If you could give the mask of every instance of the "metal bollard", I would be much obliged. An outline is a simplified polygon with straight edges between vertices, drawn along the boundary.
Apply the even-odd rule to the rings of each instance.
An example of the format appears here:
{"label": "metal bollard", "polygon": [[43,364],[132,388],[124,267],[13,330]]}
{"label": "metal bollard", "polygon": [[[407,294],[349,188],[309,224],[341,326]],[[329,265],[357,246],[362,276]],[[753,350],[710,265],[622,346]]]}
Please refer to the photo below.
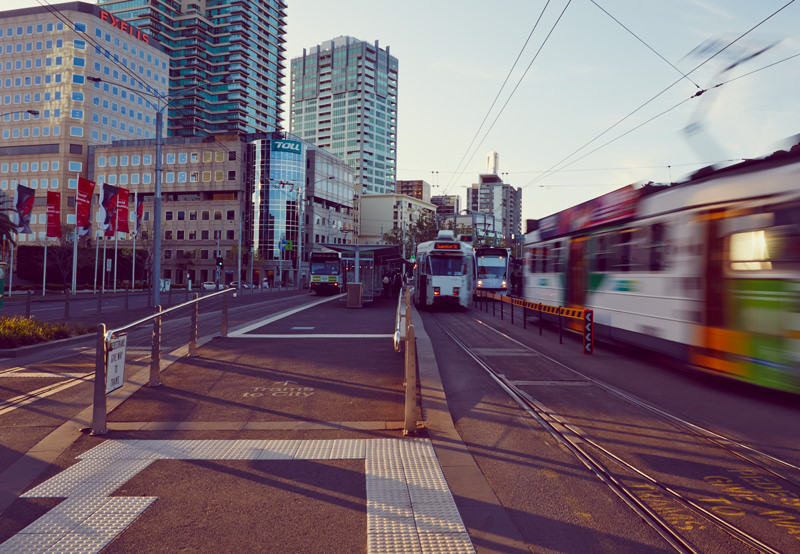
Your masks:
{"label": "metal bollard", "polygon": [[504,299],[502,296],[498,296],[500,304],[501,320],[501,321],[504,320],[504,303],[505,305]]}
{"label": "metal bollard", "polygon": [[514,303],[513,299],[511,299],[510,306],[511,318],[511,322],[513,326],[514,323]]}
{"label": "metal bollard", "polygon": [[94,383],[92,434],[95,435],[105,434],[107,431],[106,416],[106,394],[105,390],[106,372],[106,344],[105,339],[106,327],[104,323],[97,326],[96,349],[95,374]]}
{"label": "metal bollard", "polygon": [[[153,319],[152,345],[151,354],[150,376],[148,386],[153,387],[160,386],[160,361],[161,339],[161,317],[160,316]],[[162,311],[161,305],[155,306],[155,313],[158,314]]]}
{"label": "metal bollard", "polygon": [[559,344],[563,344],[562,320],[562,308],[558,307],[558,316],[559,338]]}
{"label": "metal bollard", "polygon": [[221,334],[222,338],[227,337],[228,323],[228,294],[223,294],[223,303],[221,323]]}
{"label": "metal bollard", "polygon": [[98,314],[102,313],[102,305],[103,293],[103,289],[101,288],[98,295],[97,312]]}
{"label": "metal bollard", "polygon": [[[196,355],[197,348],[198,328],[199,302],[195,302],[192,307],[191,322],[189,344],[189,356],[192,357]],[[196,293],[193,294],[193,300],[197,300],[199,295]]]}
{"label": "metal bollard", "polygon": [[415,344],[415,333],[413,324],[408,329],[406,339],[405,378],[406,382],[405,401],[404,435],[415,434],[416,430],[417,398],[417,375]]}
{"label": "metal bollard", "polygon": [[542,336],[543,332],[543,320],[542,307],[542,303],[538,304],[539,318],[539,335]]}
{"label": "metal bollard", "polygon": [[32,296],[33,292],[30,290],[27,291],[26,306],[26,318],[30,318],[31,314],[31,310]]}

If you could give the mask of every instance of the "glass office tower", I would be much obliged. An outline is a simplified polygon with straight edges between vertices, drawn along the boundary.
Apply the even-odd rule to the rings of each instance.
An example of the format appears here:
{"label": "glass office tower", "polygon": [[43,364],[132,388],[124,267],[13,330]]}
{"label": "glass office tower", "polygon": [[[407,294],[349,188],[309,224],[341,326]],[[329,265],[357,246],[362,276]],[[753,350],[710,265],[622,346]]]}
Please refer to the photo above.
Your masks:
{"label": "glass office tower", "polygon": [[356,194],[393,193],[396,179],[396,142],[398,75],[398,60],[390,55],[389,48],[381,49],[377,41],[372,44],[350,37],[342,36],[316,46],[291,61],[291,108],[290,127],[293,134],[339,156],[346,164],[354,169],[356,179],[355,188]]}
{"label": "glass office tower", "polygon": [[174,98],[166,123],[169,136],[196,136],[224,134],[245,134],[277,131],[283,124],[282,98],[284,83],[286,1],[280,0],[99,0],[100,7],[117,17],[155,37],[170,57],[169,95]]}

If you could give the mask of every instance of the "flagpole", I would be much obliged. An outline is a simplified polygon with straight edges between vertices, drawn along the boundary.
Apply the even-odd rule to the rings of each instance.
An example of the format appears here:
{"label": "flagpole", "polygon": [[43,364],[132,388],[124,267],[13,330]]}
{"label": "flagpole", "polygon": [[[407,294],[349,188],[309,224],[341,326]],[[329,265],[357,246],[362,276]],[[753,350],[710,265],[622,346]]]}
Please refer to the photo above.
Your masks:
{"label": "flagpole", "polygon": [[117,293],[117,261],[118,237],[119,233],[118,228],[119,200],[119,192],[116,198],[117,206],[115,212],[114,240],[114,281],[113,292]]}
{"label": "flagpole", "polygon": [[72,295],[76,295],[77,277],[77,267],[78,223],[78,197],[80,189],[80,175],[77,173],[78,183],[76,190],[75,201],[75,223],[73,237],[73,252],[72,275]]}
{"label": "flagpole", "polygon": [[131,288],[134,289],[135,287],[135,252],[136,238],[138,231],[138,222],[137,218],[138,210],[138,186],[135,191],[134,204],[134,228],[132,245],[132,267]]}
{"label": "flagpole", "polygon": [[103,262],[101,270],[102,278],[101,293],[105,292],[105,285],[106,287],[105,279],[106,267],[106,263],[107,255],[106,257],[107,242],[107,238],[104,231],[103,235],[104,249],[104,253]]}
{"label": "flagpole", "polygon": [[96,251],[95,259],[94,272],[94,281],[93,290],[96,295],[97,292],[97,272],[99,253],[99,242],[96,231],[95,233]]}
{"label": "flagpole", "polygon": [[47,236],[45,236],[44,243],[44,255],[43,272],[42,295],[44,298],[45,294],[46,283],[47,265],[47,248],[48,244]]}

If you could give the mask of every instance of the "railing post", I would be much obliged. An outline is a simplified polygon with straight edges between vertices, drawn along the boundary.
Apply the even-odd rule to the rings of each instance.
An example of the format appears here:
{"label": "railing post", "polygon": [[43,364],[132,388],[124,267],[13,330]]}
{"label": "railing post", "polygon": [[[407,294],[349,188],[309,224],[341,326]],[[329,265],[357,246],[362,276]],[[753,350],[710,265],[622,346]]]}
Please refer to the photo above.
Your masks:
{"label": "railing post", "polygon": [[194,292],[193,297],[194,303],[192,307],[190,332],[189,347],[189,356],[191,357],[196,355],[197,346],[198,328],[199,301],[197,303],[198,294]]}
{"label": "railing post", "polygon": [[557,307],[558,312],[558,316],[559,338],[559,344],[563,344],[562,322],[562,311],[561,307]]}
{"label": "railing post", "polygon": [[32,290],[28,290],[27,292],[26,307],[26,316],[28,319],[31,315],[31,311],[32,295],[33,294]]}
{"label": "railing post", "polygon": [[106,414],[106,393],[105,389],[106,371],[106,343],[105,339],[106,327],[104,323],[97,325],[95,373],[94,384],[93,407],[92,432],[93,436],[107,433]]}
{"label": "railing post", "polygon": [[539,318],[539,335],[542,336],[543,332],[543,321],[542,304],[540,303],[538,304]]}
{"label": "railing post", "polygon": [[[153,387],[160,386],[160,367],[161,335],[161,316],[156,316],[153,321],[152,344],[151,355],[150,376],[148,386]],[[155,306],[155,313],[159,315],[162,310],[161,305]]]}
{"label": "railing post", "polygon": [[68,321],[70,318],[70,293],[69,289],[65,288],[65,303],[64,320]]}
{"label": "railing post", "polygon": [[414,327],[412,323],[408,328],[406,339],[405,378],[406,383],[405,404],[404,435],[416,434],[417,395],[417,391],[415,339]]}
{"label": "railing post", "polygon": [[103,288],[101,288],[98,295],[97,309],[97,313],[100,314],[102,313],[102,306],[103,292]]}
{"label": "railing post", "polygon": [[[493,297],[492,300],[492,315],[495,316],[496,314],[496,303]],[[488,299],[488,294],[487,297]]]}
{"label": "railing post", "polygon": [[501,321],[504,320],[504,307],[505,301],[504,303],[503,297],[498,295],[500,304],[501,312]]}
{"label": "railing post", "polygon": [[514,302],[512,298],[510,302],[511,321],[512,325],[514,324]]}
{"label": "railing post", "polygon": [[527,329],[527,309],[526,301],[524,300],[522,301],[523,313],[523,329]]}
{"label": "railing post", "polygon": [[223,302],[221,322],[221,335],[223,338],[227,337],[228,323],[228,296],[229,296],[226,292],[223,296]]}

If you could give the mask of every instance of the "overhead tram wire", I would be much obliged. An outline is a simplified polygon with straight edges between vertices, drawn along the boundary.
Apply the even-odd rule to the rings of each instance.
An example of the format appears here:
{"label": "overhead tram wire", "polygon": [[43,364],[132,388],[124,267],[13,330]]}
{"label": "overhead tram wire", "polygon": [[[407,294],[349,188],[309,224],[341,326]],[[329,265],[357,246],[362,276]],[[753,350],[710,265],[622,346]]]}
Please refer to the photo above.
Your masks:
{"label": "overhead tram wire", "polygon": [[[540,176],[520,187],[523,188],[534,184],[586,157],[585,155],[562,166],[558,166],[570,159],[629,118],[682,81],[684,76],[671,84],[640,106],[599,134],[571,153],[554,164]],[[685,74],[687,76],[695,72],[751,32],[796,1],[790,0],[789,2],[746,31]],[[685,102],[701,95],[710,89],[701,89],[688,99],[649,119],[645,123],[649,122],[674,109]],[[640,128],[643,124],[635,127],[629,131],[606,143],[602,146],[591,151],[590,154],[628,134],[633,130]],[[725,83],[720,83],[710,88],[716,88]],[[786,61],[796,56],[792,56],[781,61]]]}
{"label": "overhead tram wire", "polygon": [[557,26],[563,17],[572,0],[568,0],[566,4],[556,20],[531,61],[519,79],[516,85],[495,117],[492,123],[485,133],[481,142],[477,145],[468,159],[474,157],[478,150],[486,139],[516,92],[533,64],[536,60]]}
{"label": "overhead tram wire", "polygon": [[615,22],[619,25],[640,42],[652,52],[671,67],[683,77],[693,83],[697,89],[703,88],[690,78],[689,75],[684,73],[669,61],[657,51],[635,33],[594,0],[590,0],[593,4],[611,18]]}
{"label": "overhead tram wire", "polygon": [[518,63],[547,9],[551,0],[547,0],[527,38],[520,50],[515,60],[507,74],[491,105],[472,138],[456,168],[447,184],[444,188],[443,192],[447,193],[451,187],[453,179],[461,175],[461,169],[468,156],[469,152],[492,111]]}

